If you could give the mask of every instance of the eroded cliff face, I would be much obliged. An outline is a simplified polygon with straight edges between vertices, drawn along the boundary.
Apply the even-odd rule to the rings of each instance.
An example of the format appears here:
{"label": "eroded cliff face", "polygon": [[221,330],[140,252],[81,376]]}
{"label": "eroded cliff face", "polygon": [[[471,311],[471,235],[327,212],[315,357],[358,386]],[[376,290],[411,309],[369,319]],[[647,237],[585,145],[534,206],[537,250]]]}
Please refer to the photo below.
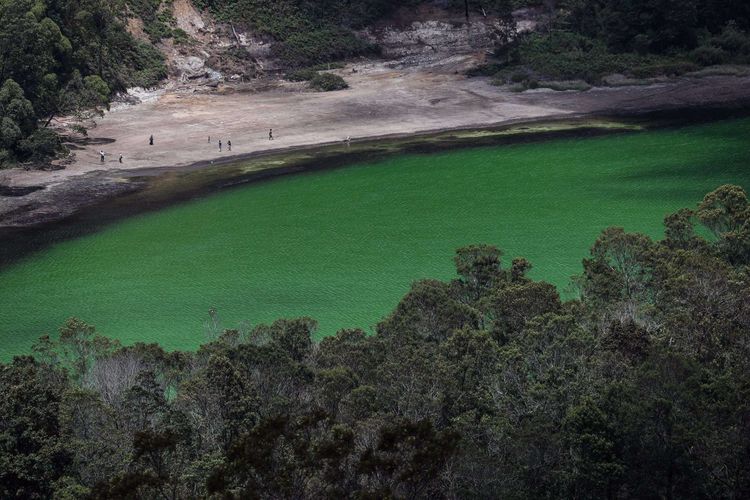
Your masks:
{"label": "eroded cliff face", "polygon": [[495,44],[510,28],[498,20],[482,20],[468,22],[436,20],[415,21],[406,26],[388,26],[368,29],[360,32],[361,36],[381,47],[383,57],[394,60],[399,65],[429,66],[453,56],[482,53],[492,50]]}
{"label": "eroded cliff face", "polygon": [[[186,35],[183,39],[165,38],[156,44],[166,57],[170,76],[169,87],[215,87],[222,83],[249,83],[259,79],[269,80],[282,76],[284,68],[272,57],[271,48],[273,40],[231,23],[218,22],[207,12],[198,10],[190,0],[174,0],[162,5],[161,9],[168,9],[174,19],[174,26]],[[498,41],[511,36],[515,28],[495,18],[478,15],[467,21],[462,15],[447,11],[431,3],[415,9],[403,9],[390,18],[383,20],[375,26],[359,31],[359,36],[379,46],[382,50],[381,55],[392,67],[425,67],[435,70],[460,71],[482,60],[494,47]],[[137,18],[129,18],[128,29],[137,38],[149,40],[143,30],[143,23]],[[528,30],[528,21],[522,21],[518,28]]]}

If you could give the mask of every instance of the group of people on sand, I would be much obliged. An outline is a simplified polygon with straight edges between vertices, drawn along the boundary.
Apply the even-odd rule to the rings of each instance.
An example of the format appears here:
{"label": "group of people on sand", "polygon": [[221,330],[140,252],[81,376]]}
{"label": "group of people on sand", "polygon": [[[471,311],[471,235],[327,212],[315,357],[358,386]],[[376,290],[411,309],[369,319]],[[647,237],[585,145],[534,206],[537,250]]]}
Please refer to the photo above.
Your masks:
{"label": "group of people on sand", "polygon": [[[219,139],[218,142],[218,148],[219,152],[223,152],[223,147],[224,145],[221,139]],[[228,151],[232,151],[232,144],[231,140],[227,140],[226,144],[227,148]],[[273,132],[272,128],[269,129],[268,138],[270,140],[274,140]],[[211,137],[209,134],[207,143],[211,143]]]}
{"label": "group of people on sand", "polygon": [[[104,164],[106,154],[104,150],[100,150],[100,162]],[[268,140],[274,140],[273,131],[270,127],[268,135]],[[232,144],[231,140],[227,140],[226,144],[228,151],[232,151]],[[220,153],[223,149],[223,144],[221,138],[218,141],[218,147]],[[149,141],[149,145],[152,146],[154,145],[154,136],[150,134]],[[348,145],[350,145],[351,139],[348,135],[344,141]],[[120,154],[118,160],[119,163],[123,163],[123,156],[124,155]],[[208,143],[211,143],[211,137],[209,134],[208,139]]]}
{"label": "group of people on sand", "polygon": [[[100,153],[100,163],[104,163],[105,161],[105,157],[107,154],[104,150],[100,150],[99,155]],[[149,145],[152,146],[154,145],[154,137],[152,133],[149,138]],[[122,164],[124,156],[120,153],[118,160],[118,162]]]}
{"label": "group of people on sand", "polygon": [[[100,155],[100,162],[103,163],[105,162],[105,157],[107,153],[106,153],[102,150],[101,149],[99,153]],[[118,160],[119,163],[123,163],[123,156],[124,155],[120,154]]]}

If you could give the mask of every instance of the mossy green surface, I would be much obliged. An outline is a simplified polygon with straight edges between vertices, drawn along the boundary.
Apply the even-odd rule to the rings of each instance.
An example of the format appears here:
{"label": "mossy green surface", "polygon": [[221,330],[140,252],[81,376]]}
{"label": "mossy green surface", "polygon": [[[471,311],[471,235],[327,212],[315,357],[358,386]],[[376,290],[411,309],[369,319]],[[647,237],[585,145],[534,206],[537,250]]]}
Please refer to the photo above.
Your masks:
{"label": "mossy green surface", "polygon": [[750,188],[750,119],[738,119],[681,128],[519,145],[470,149],[427,155],[407,155],[341,169],[290,176],[230,190],[117,223],[93,235],[57,243],[0,271],[0,359],[27,352],[36,336],[55,332],[66,318],[74,315],[97,326],[99,332],[126,342],[158,342],[167,348],[193,349],[205,340],[203,322],[210,307],[217,307],[224,328],[236,327],[240,322],[268,322],[280,317],[311,316],[320,321],[320,335],[328,335],[345,326],[369,329],[395,306],[413,280],[430,277],[447,279],[453,276],[452,254],[457,247],[472,243],[493,243],[506,251],[506,263],[516,256],[526,256],[534,265],[532,277],[550,281],[564,291],[600,230],[613,224],[661,238],[663,216],[680,207],[693,207],[705,193],[726,182]]}

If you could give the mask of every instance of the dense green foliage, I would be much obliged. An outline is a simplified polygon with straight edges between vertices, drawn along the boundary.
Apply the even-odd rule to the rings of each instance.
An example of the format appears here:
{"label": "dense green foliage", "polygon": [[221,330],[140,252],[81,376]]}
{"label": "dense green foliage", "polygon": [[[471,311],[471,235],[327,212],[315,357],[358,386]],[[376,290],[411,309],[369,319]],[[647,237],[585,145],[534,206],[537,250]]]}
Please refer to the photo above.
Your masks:
{"label": "dense green foliage", "polygon": [[[511,43],[499,45],[497,52],[497,62],[479,69],[474,73],[495,75],[500,83],[525,83],[524,88],[534,88],[539,80],[560,80],[583,79],[590,83],[600,83],[603,76],[621,72],[635,79],[678,75],[696,70],[703,66],[729,63],[746,64],[750,62],[750,38],[746,31],[750,26],[750,8],[746,2],[739,0],[722,1],[702,0],[652,2],[648,0],[567,0],[556,2],[544,2],[548,8],[548,19],[537,32],[524,34]],[[522,68],[531,74],[521,82],[513,81],[512,76]]]}
{"label": "dense green foliage", "polygon": [[[144,31],[149,37],[152,42],[157,42],[163,38],[175,36],[180,39],[185,39],[186,33],[182,30],[174,29],[175,21],[171,13],[169,8],[160,8],[162,5],[162,0],[119,0],[120,6],[130,12],[131,17],[136,17],[142,21]],[[167,7],[171,6],[171,2],[166,2]]]}
{"label": "dense green foliage", "polygon": [[113,93],[134,85],[152,85],[166,75],[161,56],[154,47],[136,41],[125,31],[110,3],[100,0],[0,0],[0,167],[17,161],[38,160],[59,150],[59,138],[43,128],[56,116],[79,114],[81,119],[107,105]]}
{"label": "dense green foliage", "polygon": [[341,76],[331,73],[318,73],[311,78],[309,83],[311,88],[321,91],[331,91],[340,90],[348,88],[348,84],[346,82]]}
{"label": "dense green foliage", "polygon": [[[317,324],[311,319],[280,320],[244,333],[227,329],[195,353],[166,353],[156,344],[123,347],[99,335],[87,324],[71,318],[61,330],[58,341],[43,336],[34,348],[34,357],[18,357],[0,368],[0,475],[0,497],[182,498],[217,494],[229,498],[394,497],[398,498],[473,497],[498,498],[744,498],[750,495],[750,310],[750,205],[743,189],[725,185],[705,197],[696,210],[683,209],[665,218],[666,238],[658,243],[643,235],[610,227],[597,239],[577,281],[581,298],[563,303],[552,286],[526,278],[531,263],[519,258],[504,267],[500,250],[483,244],[458,249],[455,258],[458,278],[451,281],[419,280],[370,337],[358,330],[344,330],[315,344],[310,340]],[[696,222],[713,235],[710,241],[696,235]]]}

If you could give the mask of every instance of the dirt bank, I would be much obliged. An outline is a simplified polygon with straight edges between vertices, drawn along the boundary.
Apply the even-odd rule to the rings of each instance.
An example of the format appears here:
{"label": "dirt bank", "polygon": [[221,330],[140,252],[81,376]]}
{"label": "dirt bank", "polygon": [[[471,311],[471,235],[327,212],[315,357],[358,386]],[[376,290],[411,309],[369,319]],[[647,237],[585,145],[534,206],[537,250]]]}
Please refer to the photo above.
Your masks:
{"label": "dirt bank", "polygon": [[[157,176],[160,170],[206,162],[202,168],[213,169],[212,162],[222,163],[237,155],[343,141],[349,135],[353,141],[388,135],[424,133],[448,129],[488,127],[512,121],[559,117],[575,114],[635,113],[648,110],[706,105],[728,105],[750,103],[750,77],[719,76],[699,78],[685,78],[675,82],[649,86],[595,89],[585,92],[538,91],[515,93],[499,90],[484,79],[468,79],[456,73],[474,61],[470,55],[442,60],[433,67],[400,68],[381,62],[364,64],[342,70],[351,88],[327,94],[305,90],[302,84],[283,84],[265,92],[240,92],[230,89],[212,94],[172,91],[161,93],[157,98],[137,105],[120,107],[108,113],[89,134],[91,139],[75,152],[75,159],[62,171],[26,171],[19,169],[0,171],[0,184],[10,196],[0,195],[0,227],[23,227],[64,218],[83,206],[135,189],[132,180],[134,171],[146,171]],[[107,152],[106,163],[100,163],[99,150]],[[268,141],[268,128],[274,128],[274,141]],[[148,138],[153,133],[156,143],[149,147]],[[218,151],[218,140],[224,143],[223,152]],[[120,154],[125,157],[122,165],[117,161]],[[231,140],[232,152],[225,144]]]}

